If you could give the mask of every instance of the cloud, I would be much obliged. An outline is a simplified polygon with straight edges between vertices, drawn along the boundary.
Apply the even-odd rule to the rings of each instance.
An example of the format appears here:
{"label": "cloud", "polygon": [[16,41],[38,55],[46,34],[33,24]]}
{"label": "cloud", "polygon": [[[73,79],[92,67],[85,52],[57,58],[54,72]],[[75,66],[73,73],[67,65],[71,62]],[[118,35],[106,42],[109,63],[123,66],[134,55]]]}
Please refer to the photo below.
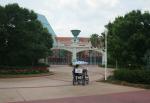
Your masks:
{"label": "cloud", "polygon": [[109,21],[113,21],[117,16],[122,15],[134,9],[149,10],[150,10],[150,5],[149,7],[150,1],[150,0],[136,0],[136,2],[133,0],[35,0],[1,0],[0,3],[2,5],[4,5],[9,3],[13,3],[15,2],[19,4],[20,6],[25,7],[29,9],[31,9],[38,13],[40,13],[46,16],[52,27],[58,36],[72,36],[70,30],[75,29],[80,29],[81,31],[80,37],[81,36],[88,36],[88,37],[93,33],[97,33],[99,34],[104,31],[104,25],[106,25]]}
{"label": "cloud", "polygon": [[87,2],[87,4],[90,4],[88,5],[95,8],[100,7],[112,7],[116,6],[119,2],[119,0],[86,0]]}

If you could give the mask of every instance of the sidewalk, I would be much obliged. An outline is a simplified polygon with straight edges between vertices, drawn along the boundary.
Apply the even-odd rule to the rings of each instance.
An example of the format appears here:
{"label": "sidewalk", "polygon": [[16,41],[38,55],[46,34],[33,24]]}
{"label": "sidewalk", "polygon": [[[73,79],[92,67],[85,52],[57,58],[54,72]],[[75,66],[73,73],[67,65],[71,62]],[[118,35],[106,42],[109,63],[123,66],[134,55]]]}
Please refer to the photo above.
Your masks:
{"label": "sidewalk", "polygon": [[85,96],[77,97],[64,98],[58,99],[40,100],[38,101],[31,101],[27,102],[29,101],[23,102],[14,102],[17,103],[150,103],[150,91],[139,91],[137,92],[132,92],[118,93],[114,94],[100,95]]}

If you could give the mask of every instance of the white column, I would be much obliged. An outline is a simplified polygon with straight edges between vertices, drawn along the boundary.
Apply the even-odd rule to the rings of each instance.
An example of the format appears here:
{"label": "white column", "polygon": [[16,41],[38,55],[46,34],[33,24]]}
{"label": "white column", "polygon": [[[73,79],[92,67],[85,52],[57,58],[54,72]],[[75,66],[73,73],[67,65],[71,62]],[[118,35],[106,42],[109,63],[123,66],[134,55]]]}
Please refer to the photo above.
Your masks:
{"label": "white column", "polygon": [[77,60],[77,56],[76,51],[76,47],[73,48],[72,57],[72,62],[78,61]]}
{"label": "white column", "polygon": [[102,52],[102,65],[105,65],[105,52]]}

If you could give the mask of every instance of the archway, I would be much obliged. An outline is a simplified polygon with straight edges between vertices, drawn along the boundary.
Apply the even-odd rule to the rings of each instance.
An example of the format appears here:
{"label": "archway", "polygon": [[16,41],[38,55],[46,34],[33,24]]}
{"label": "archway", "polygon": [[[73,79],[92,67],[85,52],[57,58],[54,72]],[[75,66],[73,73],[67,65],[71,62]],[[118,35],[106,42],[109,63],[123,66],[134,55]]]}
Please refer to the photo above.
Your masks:
{"label": "archway", "polygon": [[86,51],[81,51],[77,53],[77,60],[85,61],[89,63],[90,64],[102,64],[102,53],[98,52],[99,51],[89,50],[84,50]]}
{"label": "archway", "polygon": [[70,51],[63,49],[53,49],[52,51],[52,55],[48,57],[48,63],[50,64],[54,64],[59,65],[57,64],[61,65],[62,63],[62,65],[66,64],[70,64],[71,63],[72,53]]}

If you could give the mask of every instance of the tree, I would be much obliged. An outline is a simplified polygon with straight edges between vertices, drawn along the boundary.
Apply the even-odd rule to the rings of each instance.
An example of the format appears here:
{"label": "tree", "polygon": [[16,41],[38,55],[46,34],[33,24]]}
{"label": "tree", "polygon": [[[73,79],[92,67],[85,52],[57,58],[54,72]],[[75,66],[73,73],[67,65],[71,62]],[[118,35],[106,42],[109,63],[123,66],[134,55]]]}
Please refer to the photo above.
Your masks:
{"label": "tree", "polygon": [[98,35],[99,34],[92,34],[90,38],[91,43],[94,48],[102,48],[104,43],[102,42],[103,40],[102,41],[103,37]]}
{"label": "tree", "polygon": [[111,22],[106,25],[106,27],[108,30],[108,53],[110,57],[107,59],[111,60],[111,64],[115,64],[116,59],[117,60],[119,64],[119,66],[124,67],[128,67],[128,66],[132,67],[136,67],[141,68],[145,64],[143,59],[145,54],[147,53],[147,51],[150,47],[149,42],[150,44],[150,16],[149,12],[145,12],[143,13],[139,10],[134,10],[128,13],[123,16],[120,16],[115,19],[115,21]]}
{"label": "tree", "polygon": [[41,23],[37,20],[37,16],[35,12],[34,14],[34,11],[29,11],[28,9],[20,7],[19,6],[18,4],[9,4],[4,7],[0,6],[0,65],[6,65],[13,66],[20,65],[18,66],[27,65],[35,65],[38,63],[38,59],[43,58],[44,58],[49,55],[50,51],[50,49],[52,46],[53,41],[51,35],[52,34],[49,34],[47,29],[43,27]]}

